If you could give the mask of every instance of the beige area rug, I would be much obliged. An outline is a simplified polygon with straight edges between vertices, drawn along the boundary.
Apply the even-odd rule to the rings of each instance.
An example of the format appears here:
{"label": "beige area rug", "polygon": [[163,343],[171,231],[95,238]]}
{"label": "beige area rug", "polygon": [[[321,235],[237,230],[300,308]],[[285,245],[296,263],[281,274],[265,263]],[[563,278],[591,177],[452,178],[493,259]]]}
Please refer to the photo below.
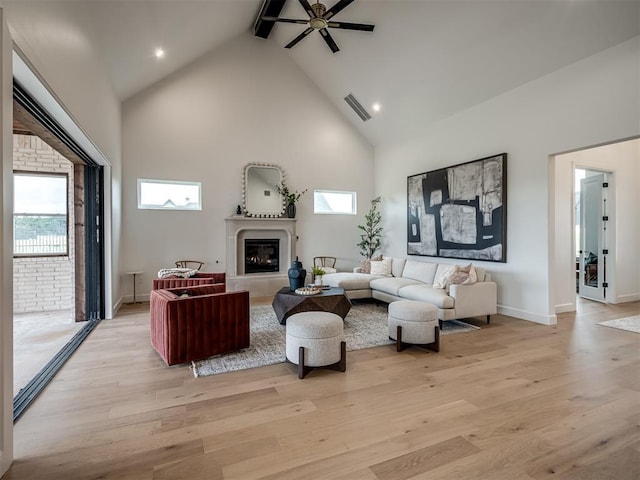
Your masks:
{"label": "beige area rug", "polygon": [[[201,361],[193,362],[191,367],[195,377],[205,376],[285,362],[285,344],[286,330],[284,325],[280,325],[271,305],[253,306],[250,313],[250,347],[234,353],[213,357]],[[388,337],[387,316],[387,305],[374,303],[355,303],[345,319],[344,326],[345,339],[348,351],[363,349],[393,343]],[[473,331],[480,328],[461,321],[456,320],[444,322],[441,334],[445,335]]]}
{"label": "beige area rug", "polygon": [[640,315],[634,315],[636,316],[627,317],[619,319],[611,320],[597,323],[597,325],[614,328],[631,332],[640,333]]}

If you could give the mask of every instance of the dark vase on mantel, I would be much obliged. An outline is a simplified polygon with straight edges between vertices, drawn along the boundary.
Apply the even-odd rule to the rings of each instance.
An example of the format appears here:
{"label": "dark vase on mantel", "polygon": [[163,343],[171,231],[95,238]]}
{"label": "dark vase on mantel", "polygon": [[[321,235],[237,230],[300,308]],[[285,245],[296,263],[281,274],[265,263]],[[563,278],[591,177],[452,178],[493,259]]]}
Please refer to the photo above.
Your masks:
{"label": "dark vase on mantel", "polygon": [[288,276],[290,283],[290,290],[294,291],[298,288],[304,287],[304,283],[306,276],[306,271],[303,267],[302,262],[299,261],[297,255],[296,258],[291,264],[291,267],[288,271]]}
{"label": "dark vase on mantel", "polygon": [[295,218],[296,212],[296,205],[292,203],[290,205],[289,203],[286,207],[287,218]]}

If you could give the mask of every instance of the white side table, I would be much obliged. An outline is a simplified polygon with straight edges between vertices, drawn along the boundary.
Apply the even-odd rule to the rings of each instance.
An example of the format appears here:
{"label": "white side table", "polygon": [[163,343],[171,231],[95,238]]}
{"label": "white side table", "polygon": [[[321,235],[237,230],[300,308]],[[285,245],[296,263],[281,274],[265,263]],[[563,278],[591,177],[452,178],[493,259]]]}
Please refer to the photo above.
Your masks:
{"label": "white side table", "polygon": [[136,302],[136,276],[144,274],[144,272],[142,271],[132,271],[128,272],[125,272],[126,275],[132,275],[133,279],[133,304],[137,303]]}

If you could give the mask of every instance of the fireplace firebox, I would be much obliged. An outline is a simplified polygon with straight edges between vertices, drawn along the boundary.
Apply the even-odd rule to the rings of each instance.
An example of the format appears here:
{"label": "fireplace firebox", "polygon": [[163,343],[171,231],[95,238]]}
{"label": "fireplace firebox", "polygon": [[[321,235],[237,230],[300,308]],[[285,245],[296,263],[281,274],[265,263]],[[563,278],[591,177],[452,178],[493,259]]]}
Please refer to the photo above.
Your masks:
{"label": "fireplace firebox", "polygon": [[245,274],[256,273],[279,272],[279,239],[244,239]]}

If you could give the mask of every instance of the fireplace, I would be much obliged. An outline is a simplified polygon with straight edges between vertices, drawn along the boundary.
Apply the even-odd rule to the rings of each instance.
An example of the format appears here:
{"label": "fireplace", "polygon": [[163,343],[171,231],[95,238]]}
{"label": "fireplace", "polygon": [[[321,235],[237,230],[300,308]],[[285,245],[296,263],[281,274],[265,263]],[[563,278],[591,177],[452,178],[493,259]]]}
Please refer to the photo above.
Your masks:
{"label": "fireplace", "polygon": [[279,260],[280,256],[279,247],[280,239],[261,239],[244,239],[244,256],[245,260],[244,269],[244,274],[274,272],[279,272]]}

